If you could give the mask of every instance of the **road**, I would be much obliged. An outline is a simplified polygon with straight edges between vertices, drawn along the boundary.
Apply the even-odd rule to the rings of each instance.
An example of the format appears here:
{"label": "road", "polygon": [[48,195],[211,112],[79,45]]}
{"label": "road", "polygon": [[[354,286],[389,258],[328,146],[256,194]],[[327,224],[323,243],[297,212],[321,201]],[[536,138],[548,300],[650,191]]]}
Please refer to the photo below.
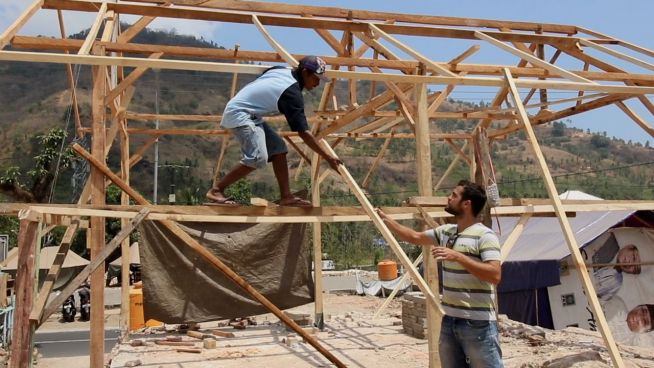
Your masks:
{"label": "road", "polygon": [[[70,330],[68,331],[36,332],[35,337],[35,343],[39,352],[43,358],[55,358],[64,357],[85,356],[89,355],[89,330]],[[105,331],[105,352],[109,353],[116,344],[120,333],[119,329],[109,329]]]}

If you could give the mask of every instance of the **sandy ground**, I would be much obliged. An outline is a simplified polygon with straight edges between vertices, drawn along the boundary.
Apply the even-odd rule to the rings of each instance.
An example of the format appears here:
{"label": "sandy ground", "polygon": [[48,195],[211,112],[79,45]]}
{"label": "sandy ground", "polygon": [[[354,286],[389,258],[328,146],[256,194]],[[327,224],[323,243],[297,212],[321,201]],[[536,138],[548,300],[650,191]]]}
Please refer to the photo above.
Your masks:
{"label": "sandy ground", "polygon": [[[168,331],[146,330],[139,334],[131,334],[130,339],[144,339],[146,346],[132,347],[128,340],[116,346],[111,356],[110,368],[126,367],[139,361],[142,367],[185,368],[223,367],[228,368],[258,367],[275,368],[304,367],[325,367],[332,366],[329,361],[294,333],[287,331],[272,314],[256,316],[257,325],[238,330],[225,325],[225,321],[203,323],[199,325],[200,330],[208,334],[213,329],[234,333],[234,338],[217,337],[217,347],[213,349],[202,349],[200,354],[177,352],[175,347],[155,345],[154,340],[173,335],[181,336],[186,341],[193,341],[196,348],[202,348],[202,342],[177,332],[174,326],[167,326]],[[400,367],[428,367],[427,341],[414,338],[403,333],[400,319],[401,307],[399,300],[394,300],[379,319],[372,320],[372,316],[382,302],[382,298],[347,295],[325,294],[325,315],[326,329],[315,333],[316,337],[323,346],[349,367],[395,368]],[[509,320],[501,320],[500,325],[504,361],[507,368],[556,367],[591,368],[613,367],[610,358],[599,333],[573,328],[560,331],[537,329]],[[654,367],[654,350],[620,346],[621,353],[627,367]],[[36,367],[61,368],[86,367],[88,363],[85,357],[71,358],[41,359]],[[313,314],[313,304],[291,309],[292,312]],[[116,312],[112,310],[107,317],[107,323],[118,323]]]}

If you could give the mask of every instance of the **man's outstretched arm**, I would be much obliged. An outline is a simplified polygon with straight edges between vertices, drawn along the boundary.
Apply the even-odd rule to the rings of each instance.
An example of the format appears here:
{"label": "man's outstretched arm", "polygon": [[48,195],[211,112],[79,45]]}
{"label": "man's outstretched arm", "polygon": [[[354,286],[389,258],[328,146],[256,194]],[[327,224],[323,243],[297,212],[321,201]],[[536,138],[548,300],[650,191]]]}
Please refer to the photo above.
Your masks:
{"label": "man's outstretched arm", "polygon": [[324,160],[328,162],[331,168],[338,172],[338,166],[343,164],[341,160],[326,153],[319,144],[317,140],[309,130],[299,131],[298,132],[299,137],[304,141],[306,145],[321,156]]}

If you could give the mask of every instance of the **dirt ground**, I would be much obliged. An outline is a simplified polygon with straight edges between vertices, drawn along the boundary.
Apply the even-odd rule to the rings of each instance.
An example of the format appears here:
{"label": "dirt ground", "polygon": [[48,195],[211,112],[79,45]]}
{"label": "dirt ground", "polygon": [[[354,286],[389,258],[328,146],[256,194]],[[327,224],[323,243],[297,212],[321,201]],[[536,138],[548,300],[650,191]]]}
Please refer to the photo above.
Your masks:
{"label": "dirt ground", "polygon": [[[133,347],[126,341],[116,346],[111,357],[110,368],[127,367],[138,363],[144,367],[204,368],[218,366],[228,368],[256,367],[277,368],[300,367],[331,367],[331,363],[294,333],[287,331],[272,314],[255,317],[257,325],[240,330],[225,325],[225,321],[199,324],[200,331],[209,333],[214,329],[234,333],[234,337],[229,338],[217,337],[217,347],[212,349],[202,349],[202,341],[179,334],[170,325],[168,331],[147,330],[140,334],[132,334],[131,339],[143,338],[146,346]],[[401,319],[401,303],[395,299],[378,319],[373,320],[372,316],[384,299],[364,296],[325,294],[325,331],[319,331],[314,334],[323,346],[349,367],[395,368],[400,367],[428,367],[427,341],[411,337],[402,332]],[[613,366],[599,333],[573,328],[560,331],[546,330],[503,319],[500,323],[502,349],[506,368],[550,367],[599,368]],[[621,353],[627,367],[654,367],[654,351],[635,347],[620,346]],[[185,353],[175,351],[178,347],[155,345],[154,340],[172,335],[182,336],[185,341],[194,341],[194,347],[200,349],[201,353]],[[291,312],[313,314],[313,304],[291,309]]]}

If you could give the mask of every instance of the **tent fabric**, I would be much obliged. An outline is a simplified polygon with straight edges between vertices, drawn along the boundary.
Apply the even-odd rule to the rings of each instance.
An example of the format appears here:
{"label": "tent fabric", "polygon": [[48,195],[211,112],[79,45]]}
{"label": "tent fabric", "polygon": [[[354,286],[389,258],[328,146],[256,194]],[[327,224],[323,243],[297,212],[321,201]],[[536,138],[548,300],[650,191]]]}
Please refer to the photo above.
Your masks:
{"label": "tent fabric", "polygon": [[525,290],[529,290],[543,288],[560,284],[560,266],[558,260],[544,260],[542,261],[503,262],[502,267],[502,279],[498,287],[498,292],[503,293]]}
{"label": "tent fabric", "polygon": [[[138,242],[135,242],[131,244],[129,248],[129,252],[130,264],[140,264],[139,246]],[[118,257],[118,258],[111,262],[110,261],[110,265],[115,266],[119,266],[119,268],[122,264],[122,257]]]}
{"label": "tent fabric", "polygon": [[[372,296],[389,295],[402,280],[401,276],[393,280],[384,281],[378,280],[374,280],[367,282],[360,279],[357,274],[356,287],[356,291],[357,295],[367,295]],[[399,290],[403,293],[412,287],[412,281],[410,278],[406,278],[402,283]]]}
{"label": "tent fabric", "polygon": [[[570,254],[569,250],[557,218],[553,217],[531,218],[527,223],[522,234],[505,261],[554,260],[561,260]],[[577,212],[575,217],[569,217],[571,227],[580,248],[600,235],[608,229],[619,223],[631,215],[635,211],[608,211],[606,212]],[[499,217],[500,228],[505,230],[500,237],[501,245],[505,242],[511,231],[505,229],[513,229],[518,221],[519,217]],[[496,223],[494,221],[494,229],[498,231]]]}
{"label": "tent fabric", "polygon": [[[269,312],[265,308],[229,279],[219,270],[189,247],[160,223],[153,221],[143,221],[139,227],[141,236],[140,253],[142,268],[144,312],[145,319],[154,319],[168,323],[202,322],[220,319],[250,316]],[[280,309],[285,309],[313,302],[313,282],[310,272],[311,260],[305,248],[305,224],[259,224],[195,223],[180,223],[180,227]]]}
{"label": "tent fabric", "polygon": [[554,326],[547,288],[537,288],[539,289],[520,290],[508,292],[502,292],[498,297],[498,305],[499,313],[507,315],[512,320],[519,321],[531,325],[535,325],[554,330]]}
{"label": "tent fabric", "polygon": [[[49,270],[54,262],[56,256],[59,248],[59,246],[49,246],[42,248],[38,256],[39,264],[39,269]],[[73,252],[69,250],[66,255],[62,268],[83,267],[90,263],[89,261]],[[3,270],[16,270],[17,268],[18,257],[12,257],[7,263]]]}

